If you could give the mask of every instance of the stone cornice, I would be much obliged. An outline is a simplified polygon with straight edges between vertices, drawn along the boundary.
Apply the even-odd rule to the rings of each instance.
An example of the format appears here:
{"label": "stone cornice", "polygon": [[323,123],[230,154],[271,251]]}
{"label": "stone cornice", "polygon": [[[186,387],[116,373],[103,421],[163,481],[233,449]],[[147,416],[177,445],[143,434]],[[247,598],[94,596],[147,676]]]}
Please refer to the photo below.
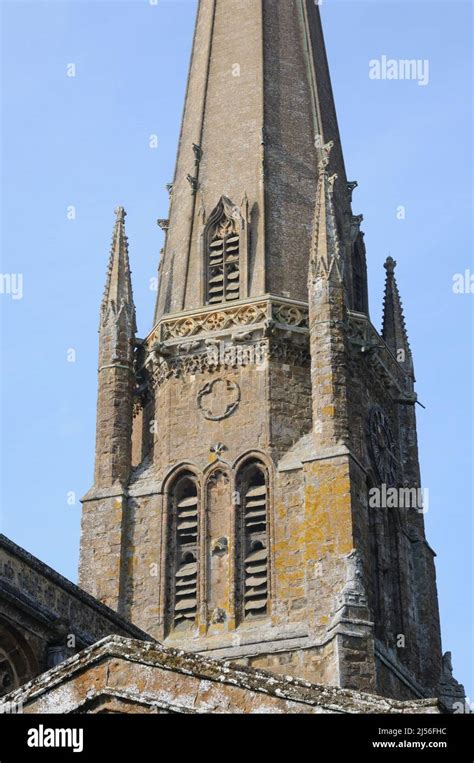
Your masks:
{"label": "stone cornice", "polygon": [[172,339],[181,339],[204,334],[215,334],[230,328],[243,328],[270,320],[287,328],[308,329],[308,303],[268,294],[264,294],[260,297],[255,297],[233,303],[225,303],[182,311],[165,315],[156,325],[142,343],[148,347],[156,341],[166,341]]}

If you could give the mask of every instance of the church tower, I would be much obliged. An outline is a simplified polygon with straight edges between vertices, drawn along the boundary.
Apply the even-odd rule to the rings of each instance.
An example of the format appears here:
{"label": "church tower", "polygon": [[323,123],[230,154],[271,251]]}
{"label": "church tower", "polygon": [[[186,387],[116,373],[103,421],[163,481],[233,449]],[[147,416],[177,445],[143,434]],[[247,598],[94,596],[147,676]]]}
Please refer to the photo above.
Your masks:
{"label": "church tower", "polygon": [[413,363],[394,272],[396,263],[388,258],[383,331],[380,335],[370,322],[362,216],[352,213],[352,192],[357,184],[346,179],[318,7],[314,0],[200,0],[178,154],[167,219],[158,221],[167,234],[159,268],[159,288],[152,330],[144,340],[135,340],[135,323],[123,210],[118,211],[100,327],[99,393],[95,483],[84,500],[79,584],[166,645],[329,684],[405,699],[437,695],[442,662],[433,552],[425,539],[422,505],[401,505],[400,496],[416,496],[421,485],[418,464]]}

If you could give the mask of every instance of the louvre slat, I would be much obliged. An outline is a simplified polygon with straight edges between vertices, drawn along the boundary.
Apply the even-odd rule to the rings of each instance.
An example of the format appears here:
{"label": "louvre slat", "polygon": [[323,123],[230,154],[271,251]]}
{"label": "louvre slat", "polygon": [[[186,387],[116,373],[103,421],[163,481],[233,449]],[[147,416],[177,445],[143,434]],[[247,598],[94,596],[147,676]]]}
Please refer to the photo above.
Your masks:
{"label": "louvre slat", "polygon": [[180,509],[185,507],[197,505],[198,501],[198,500],[197,496],[193,496],[181,500],[177,505],[179,510]]}
{"label": "louvre slat", "polygon": [[260,550],[253,552],[246,557],[245,560],[246,563],[257,561],[266,560],[267,558],[267,550],[265,549],[260,549]]}
{"label": "louvre slat", "polygon": [[246,508],[251,508],[263,506],[264,508],[266,505],[266,500],[264,497],[263,499],[255,498],[256,499],[246,500]]}
{"label": "louvre slat", "polygon": [[195,509],[191,509],[179,512],[179,519],[191,517],[197,517],[198,511],[197,513],[197,508]]}
{"label": "louvre slat", "polygon": [[193,562],[185,565],[179,569],[176,573],[176,577],[186,577],[191,575],[197,573],[197,563]]}
{"label": "louvre slat", "polygon": [[181,595],[182,589],[186,588],[186,586],[191,586],[196,585],[196,578],[194,575],[194,578],[178,578],[176,581],[176,588],[180,590],[178,591],[179,595]]}
{"label": "louvre slat", "polygon": [[196,598],[191,598],[193,599],[186,599],[178,601],[177,601],[175,609],[178,612],[192,609],[196,607],[197,602]]}
{"label": "louvre slat", "polygon": [[261,486],[254,487],[248,490],[246,494],[246,498],[252,498],[258,496],[266,495],[267,489],[265,485],[261,485]]}
{"label": "louvre slat", "polygon": [[253,576],[255,577],[250,577],[246,579],[245,583],[246,587],[252,587],[250,588],[258,587],[264,585],[266,586],[267,581],[267,577],[265,576]]}
{"label": "louvre slat", "polygon": [[267,566],[256,566],[251,564],[245,568],[246,573],[249,574],[253,574],[266,573],[267,571]]}
{"label": "louvre slat", "polygon": [[252,511],[246,512],[245,518],[246,520],[250,519],[261,518],[266,519],[266,511],[265,507],[262,509],[257,509]]}
{"label": "louvre slat", "polygon": [[189,521],[179,522],[178,525],[178,530],[186,530],[193,529],[197,528],[197,521],[195,520],[193,521]]}
{"label": "louvre slat", "polygon": [[250,601],[245,603],[245,611],[260,610],[265,609],[267,605],[267,602],[265,598],[264,600],[260,601],[261,600],[255,601]]}

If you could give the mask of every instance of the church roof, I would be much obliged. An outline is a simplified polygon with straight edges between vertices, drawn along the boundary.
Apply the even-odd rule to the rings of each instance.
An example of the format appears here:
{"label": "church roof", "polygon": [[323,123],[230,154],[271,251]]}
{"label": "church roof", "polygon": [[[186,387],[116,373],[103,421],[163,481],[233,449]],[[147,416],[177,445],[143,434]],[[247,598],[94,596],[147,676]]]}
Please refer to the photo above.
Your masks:
{"label": "church roof", "polygon": [[290,676],[280,675],[165,647],[157,643],[144,642],[113,635],[105,638],[3,698],[3,702],[21,705],[24,713],[53,713],[106,711],[110,712],[249,713],[438,713],[439,707],[436,699],[403,702],[331,686],[316,685]]}

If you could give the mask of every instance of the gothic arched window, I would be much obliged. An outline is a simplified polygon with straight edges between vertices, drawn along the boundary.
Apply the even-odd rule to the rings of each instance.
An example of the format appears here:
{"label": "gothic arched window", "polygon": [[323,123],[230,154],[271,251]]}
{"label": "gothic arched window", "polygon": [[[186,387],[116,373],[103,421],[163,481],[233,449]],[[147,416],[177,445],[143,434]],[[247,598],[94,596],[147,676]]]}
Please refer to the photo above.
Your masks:
{"label": "gothic arched window", "polygon": [[242,219],[238,208],[227,197],[222,197],[219,203],[210,218],[206,227],[205,241],[206,253],[206,300],[208,304],[215,304],[234,301],[240,298],[241,277],[240,244],[240,232]]}
{"label": "gothic arched window", "polygon": [[237,580],[237,608],[240,612],[240,621],[266,615],[268,611],[269,577],[268,507],[268,480],[267,473],[263,465],[253,460],[242,468],[237,481],[240,498],[238,529]]}
{"label": "gothic arched window", "polygon": [[376,484],[368,479],[367,488],[369,497],[368,504],[368,514],[370,541],[371,573],[371,606],[374,619],[375,636],[390,647],[394,647],[397,643],[397,637],[403,633],[403,614],[400,572],[399,547],[399,538],[400,530],[397,509],[371,504],[370,496]]}
{"label": "gothic arched window", "polygon": [[369,526],[369,546],[371,566],[371,605],[376,636],[380,638],[381,633],[383,633],[383,623],[382,598],[380,589],[381,583],[381,573],[382,561],[380,555],[380,546],[382,538],[380,530],[381,518],[381,509],[372,506],[370,498],[372,489],[376,486],[372,480],[367,479],[366,487],[367,491],[368,524]]}
{"label": "gothic arched window", "polygon": [[195,478],[192,474],[184,473],[177,478],[169,495],[168,572],[168,592],[167,601],[168,629],[184,629],[194,625],[197,613],[198,591],[198,543],[199,509],[198,486]]}
{"label": "gothic arched window", "polygon": [[363,313],[368,313],[367,274],[365,252],[363,241],[360,234],[354,245],[353,256],[353,266],[352,270],[353,276],[353,307],[355,311]]}

